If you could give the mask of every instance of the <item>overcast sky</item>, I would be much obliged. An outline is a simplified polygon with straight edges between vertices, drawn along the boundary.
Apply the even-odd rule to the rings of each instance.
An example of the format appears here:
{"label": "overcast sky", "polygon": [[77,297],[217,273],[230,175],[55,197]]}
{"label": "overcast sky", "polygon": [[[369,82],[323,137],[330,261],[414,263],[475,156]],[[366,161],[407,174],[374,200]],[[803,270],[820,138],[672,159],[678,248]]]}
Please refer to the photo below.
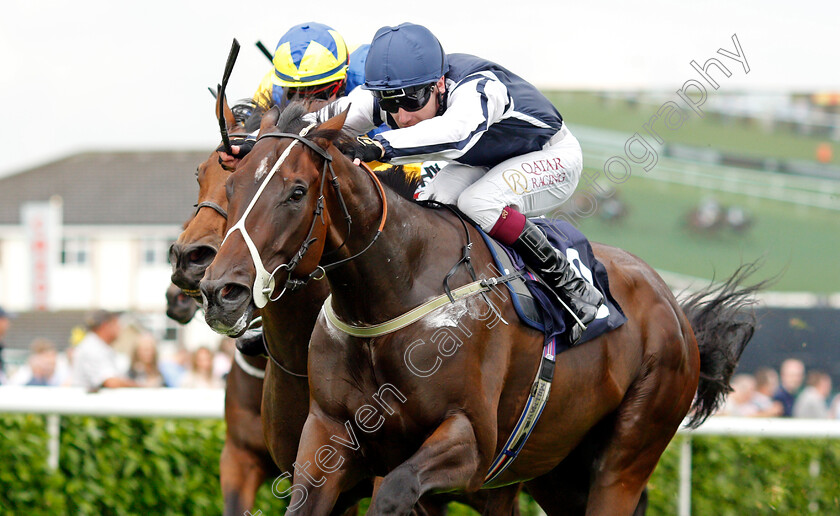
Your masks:
{"label": "overcast sky", "polygon": [[[614,0],[565,2],[487,1],[481,3],[320,0],[305,2],[269,1],[260,2],[149,0],[131,3],[99,0],[4,0],[0,12],[0,89],[3,142],[7,148],[0,166],[0,176],[80,151],[135,149],[210,149],[220,140],[207,87],[219,82],[232,37],[238,38],[243,47],[228,89],[229,99],[250,96],[270,65],[253,44],[261,39],[272,51],[279,37],[293,24],[315,20],[335,27],[351,47],[368,42],[378,27],[410,21],[426,25],[438,36],[447,52],[467,52],[494,60],[541,87],[615,89],[651,88],[674,90],[696,75],[688,63],[717,57],[729,67],[732,77],[720,79],[721,91],[840,91],[840,39],[837,35],[840,5],[836,0],[722,0],[683,2],[656,0],[633,2]],[[720,48],[735,52],[732,35],[736,33],[750,68],[748,75],[738,63],[715,53]]]}

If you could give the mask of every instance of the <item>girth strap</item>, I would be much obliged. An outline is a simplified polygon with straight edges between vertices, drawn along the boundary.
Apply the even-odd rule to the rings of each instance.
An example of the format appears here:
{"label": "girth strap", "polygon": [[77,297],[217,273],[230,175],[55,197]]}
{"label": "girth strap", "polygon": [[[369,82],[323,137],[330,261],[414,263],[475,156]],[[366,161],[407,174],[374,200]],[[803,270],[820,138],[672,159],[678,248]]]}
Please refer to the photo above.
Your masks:
{"label": "girth strap", "polygon": [[[555,368],[555,355],[556,351],[555,340],[552,338],[545,343],[542,357],[538,371],[527,400],[519,419],[501,451],[491,465],[485,477],[484,486],[488,486],[504,472],[514,461],[524,446],[537,423],[548,401]],[[500,487],[498,484],[492,487]]]}

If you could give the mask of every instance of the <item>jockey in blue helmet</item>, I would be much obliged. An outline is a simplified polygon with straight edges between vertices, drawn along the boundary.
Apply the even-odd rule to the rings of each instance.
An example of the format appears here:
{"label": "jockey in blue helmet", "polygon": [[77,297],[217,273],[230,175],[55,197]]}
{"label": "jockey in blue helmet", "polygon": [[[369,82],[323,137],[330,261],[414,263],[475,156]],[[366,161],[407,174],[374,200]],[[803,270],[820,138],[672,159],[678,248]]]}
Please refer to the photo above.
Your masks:
{"label": "jockey in blue helmet", "polygon": [[400,26],[379,28],[371,43],[365,67],[365,84],[316,115],[322,119],[330,112],[350,108],[344,126],[359,135],[384,122],[392,129],[370,138],[360,137],[354,151],[356,158],[396,163],[431,160],[448,160],[421,197],[455,205],[493,237],[517,250],[532,269],[536,270],[573,312],[579,322],[572,326],[571,341],[577,341],[588,323],[594,320],[603,301],[601,293],[581,277],[563,254],[552,247],[543,233],[526,216],[539,216],[557,209],[576,189],[582,170],[582,151],[553,104],[531,84],[495,63],[467,54],[445,54],[437,38],[424,26],[404,22]]}

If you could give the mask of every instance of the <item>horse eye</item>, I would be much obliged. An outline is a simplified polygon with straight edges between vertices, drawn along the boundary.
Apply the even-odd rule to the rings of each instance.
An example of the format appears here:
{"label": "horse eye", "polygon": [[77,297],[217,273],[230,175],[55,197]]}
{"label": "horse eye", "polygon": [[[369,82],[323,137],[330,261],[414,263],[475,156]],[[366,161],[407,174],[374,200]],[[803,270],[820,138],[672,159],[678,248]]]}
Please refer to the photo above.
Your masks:
{"label": "horse eye", "polygon": [[304,197],[306,193],[306,189],[305,188],[301,186],[296,186],[298,187],[295,187],[289,199],[292,201],[299,201]]}

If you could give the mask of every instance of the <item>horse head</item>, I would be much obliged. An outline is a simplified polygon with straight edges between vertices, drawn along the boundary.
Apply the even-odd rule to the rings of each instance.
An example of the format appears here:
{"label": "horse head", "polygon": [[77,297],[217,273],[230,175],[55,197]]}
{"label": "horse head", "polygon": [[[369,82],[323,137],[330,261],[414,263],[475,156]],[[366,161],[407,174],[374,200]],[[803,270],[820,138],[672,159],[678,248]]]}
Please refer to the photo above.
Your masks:
{"label": "horse head", "polygon": [[236,337],[244,332],[257,308],[262,308],[270,300],[275,300],[295,281],[316,274],[332,225],[330,210],[325,208],[334,194],[332,189],[327,187],[327,169],[331,170],[333,156],[348,161],[330,144],[343,125],[345,114],[338,115],[316,127],[302,118],[307,109],[304,104],[292,103],[282,113],[275,107],[263,116],[257,142],[227,181],[226,190],[231,224],[214,260],[200,284],[207,323],[218,332]]}
{"label": "horse head", "polygon": [[186,324],[190,322],[194,316],[198,308],[196,301],[183,292],[180,288],[172,283],[166,290],[167,308],[166,313],[169,318],[181,324]]}
{"label": "horse head", "polygon": [[[197,167],[195,174],[199,187],[199,193],[194,216],[184,225],[184,230],[170,249],[170,262],[172,266],[171,281],[191,297],[199,298],[198,284],[215,255],[221,242],[227,222],[227,202],[224,185],[230,174],[220,163],[218,154],[215,149],[209,155],[207,159]],[[222,99],[217,101],[217,114],[220,109],[229,133],[247,133],[247,122],[240,123],[235,120],[232,110],[228,107],[227,102]],[[251,118],[259,119],[258,113]]]}

